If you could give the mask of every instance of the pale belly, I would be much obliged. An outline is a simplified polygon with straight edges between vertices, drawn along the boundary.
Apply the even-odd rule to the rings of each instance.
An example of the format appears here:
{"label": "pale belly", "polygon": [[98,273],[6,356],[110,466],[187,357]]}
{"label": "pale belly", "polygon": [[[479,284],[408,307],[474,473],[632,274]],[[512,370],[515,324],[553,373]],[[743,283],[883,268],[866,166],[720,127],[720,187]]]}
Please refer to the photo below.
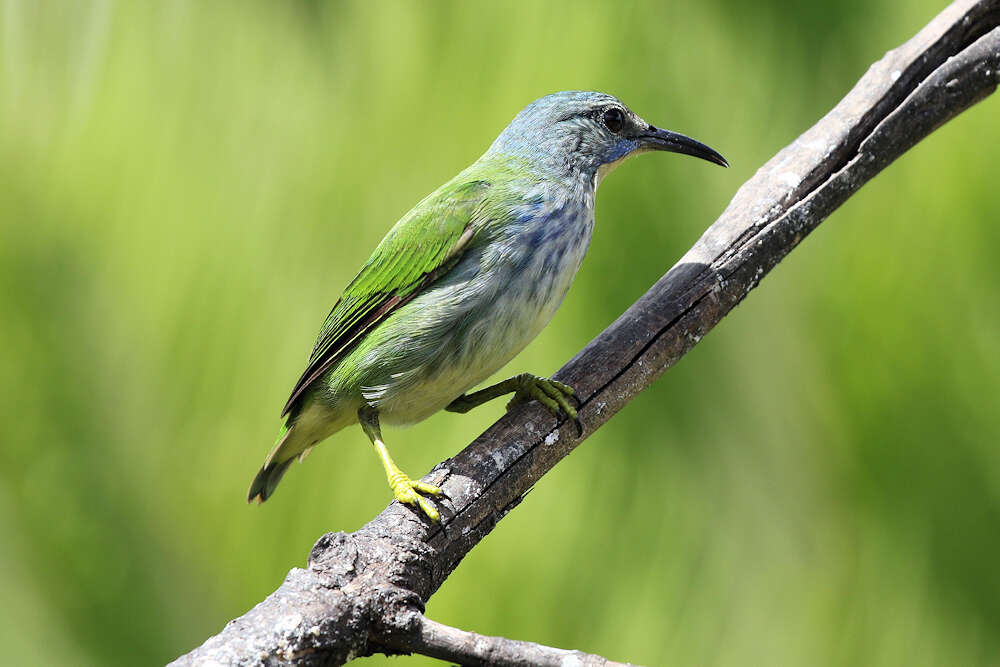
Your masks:
{"label": "pale belly", "polygon": [[562,289],[560,295],[547,303],[527,305],[515,303],[516,297],[501,298],[490,308],[481,313],[482,321],[468,330],[455,334],[454,339],[442,342],[440,354],[414,370],[410,381],[404,381],[374,392],[366,391],[366,399],[375,400],[385,423],[407,424],[417,422],[442,409],[457,397],[481,383],[515,357],[544,327],[554,314],[565,293]]}
{"label": "pale belly", "polygon": [[[527,247],[504,247],[503,252],[518,259],[499,264],[492,272],[476,271],[471,257],[464,277],[460,266],[450,281],[445,281],[409,304],[394,324],[402,330],[394,339],[381,341],[381,350],[404,350],[391,372],[381,372],[376,382],[368,382],[361,388],[364,400],[378,408],[382,421],[392,424],[415,423],[442,409],[457,397],[484,381],[518,354],[549,322],[562,302],[579,267],[590,239],[590,228],[589,224],[556,241],[559,246],[544,245],[541,251]],[[379,356],[377,347],[372,349],[372,358]]]}

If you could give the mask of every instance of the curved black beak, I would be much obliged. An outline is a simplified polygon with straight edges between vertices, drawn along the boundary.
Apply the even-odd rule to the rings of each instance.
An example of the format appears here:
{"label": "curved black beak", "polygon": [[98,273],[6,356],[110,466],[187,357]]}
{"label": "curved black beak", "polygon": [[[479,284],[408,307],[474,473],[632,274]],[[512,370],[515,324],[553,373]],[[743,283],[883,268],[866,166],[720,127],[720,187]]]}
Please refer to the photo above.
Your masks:
{"label": "curved black beak", "polygon": [[730,166],[725,158],[715,150],[700,142],[684,135],[650,125],[638,138],[639,143],[642,148],[680,153],[700,158],[725,167]]}

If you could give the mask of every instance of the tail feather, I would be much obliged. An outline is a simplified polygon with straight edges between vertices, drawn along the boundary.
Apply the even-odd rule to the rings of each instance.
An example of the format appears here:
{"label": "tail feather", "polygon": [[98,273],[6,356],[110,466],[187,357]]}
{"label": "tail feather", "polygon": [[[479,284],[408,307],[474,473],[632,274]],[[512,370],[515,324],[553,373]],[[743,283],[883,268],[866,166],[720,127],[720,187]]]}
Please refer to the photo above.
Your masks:
{"label": "tail feather", "polygon": [[260,503],[266,501],[273,493],[288,468],[297,458],[301,460],[310,451],[311,447],[304,447],[294,425],[290,428],[283,426],[277,442],[251,484],[248,493],[248,502],[256,501]]}
{"label": "tail feather", "polygon": [[335,409],[320,403],[314,402],[308,404],[298,413],[282,426],[275,445],[269,454],[264,464],[255,477],[248,491],[248,502],[256,501],[261,504],[270,497],[290,465],[295,460],[303,460],[316,445],[349,424],[357,423],[357,407],[353,404]]}
{"label": "tail feather", "polygon": [[295,461],[295,457],[293,457],[281,462],[273,462],[265,465],[259,470],[250,487],[248,494],[248,502],[252,502],[256,500],[258,504],[263,502],[269,498],[273,493],[285,472],[291,464]]}

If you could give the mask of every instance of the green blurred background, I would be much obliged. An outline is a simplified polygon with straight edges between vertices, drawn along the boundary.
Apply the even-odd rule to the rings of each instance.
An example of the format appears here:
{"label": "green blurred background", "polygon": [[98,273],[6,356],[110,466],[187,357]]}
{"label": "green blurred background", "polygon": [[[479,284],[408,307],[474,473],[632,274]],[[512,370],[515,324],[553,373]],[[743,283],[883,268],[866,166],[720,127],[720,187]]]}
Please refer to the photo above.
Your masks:
{"label": "green blurred background", "polygon": [[[551,373],[628,306],[690,246],[756,168],[825,113],[884,52],[910,37],[944,6],[939,0],[577,2],[517,3],[124,2],[0,2],[0,369],[4,390],[0,485],[0,638],[6,664],[136,665],[162,663],[191,649],[272,591],[325,530],[356,530],[390,498],[377,460],[361,432],[345,431],[293,470],[272,502],[249,508],[244,493],[276,434],[279,413],[330,305],[390,225],[415,202],[477,157],[522,106],[546,93],[567,88],[612,91],[653,123],[690,134],[721,150],[734,165],[727,171],[674,155],[643,156],[616,172],[601,188],[593,248],[554,323],[505,371]],[[523,504],[467,558],[427,606],[430,617],[468,629],[589,651],[649,665],[951,665],[1000,663],[1000,340],[1000,208],[996,164],[998,100],[990,99],[931,136],[849,201],[678,365],[539,483]],[[440,414],[409,430],[386,432],[400,466],[418,475],[458,450],[502,413],[501,403],[464,416]],[[439,664],[422,658],[394,658],[400,664]]]}

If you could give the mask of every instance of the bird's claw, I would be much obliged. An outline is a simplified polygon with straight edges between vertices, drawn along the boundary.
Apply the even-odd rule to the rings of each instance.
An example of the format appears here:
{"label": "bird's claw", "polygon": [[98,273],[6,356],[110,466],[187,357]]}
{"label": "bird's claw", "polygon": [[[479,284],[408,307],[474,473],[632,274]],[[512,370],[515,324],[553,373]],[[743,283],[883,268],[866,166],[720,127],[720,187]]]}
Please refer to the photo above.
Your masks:
{"label": "bird's claw", "polygon": [[558,381],[525,373],[518,377],[520,387],[506,406],[508,410],[519,404],[533,400],[539,401],[557,420],[564,415],[574,422],[578,431],[578,436],[583,436],[583,426],[576,409],[569,400],[572,399],[578,402],[575,390],[570,386]]}
{"label": "bird's claw", "polygon": [[443,493],[439,487],[419,481],[412,480],[402,472],[398,472],[390,478],[389,485],[396,499],[402,503],[417,507],[434,523],[438,523],[440,519],[440,514],[429,501],[420,494],[439,496]]}

